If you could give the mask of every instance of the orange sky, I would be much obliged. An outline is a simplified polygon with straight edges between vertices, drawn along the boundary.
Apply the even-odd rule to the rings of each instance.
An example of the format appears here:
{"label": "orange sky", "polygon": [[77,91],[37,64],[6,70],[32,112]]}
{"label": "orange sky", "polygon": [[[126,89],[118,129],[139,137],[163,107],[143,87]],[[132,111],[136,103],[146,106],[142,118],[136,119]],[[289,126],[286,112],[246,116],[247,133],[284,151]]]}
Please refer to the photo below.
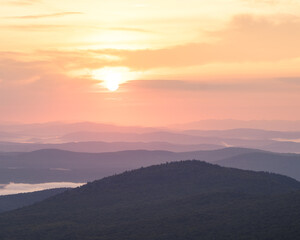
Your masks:
{"label": "orange sky", "polygon": [[300,0],[212,0],[208,1],[196,0],[112,0],[108,1],[90,0],[0,0],[1,5],[0,10],[0,121],[42,122],[47,121],[79,121],[83,120],[114,123],[128,125],[162,125],[195,121],[203,119],[280,119],[295,120],[300,118]]}

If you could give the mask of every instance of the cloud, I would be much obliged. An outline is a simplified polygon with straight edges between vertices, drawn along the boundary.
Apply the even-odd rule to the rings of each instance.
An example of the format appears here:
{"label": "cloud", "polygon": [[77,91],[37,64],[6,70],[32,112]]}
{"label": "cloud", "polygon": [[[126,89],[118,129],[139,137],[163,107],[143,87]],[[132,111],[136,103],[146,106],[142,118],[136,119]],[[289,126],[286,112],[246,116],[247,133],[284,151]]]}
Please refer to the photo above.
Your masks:
{"label": "cloud", "polygon": [[[242,0],[245,2],[253,4],[265,4],[272,5],[277,4],[281,2],[280,0]],[[286,1],[288,0],[284,0]]]}
{"label": "cloud", "polygon": [[[100,69],[106,66],[118,65],[118,60],[111,61],[96,55],[90,52],[81,51],[67,52],[53,51],[41,51],[34,53],[45,59],[41,61],[26,60],[26,54],[5,52],[0,53],[0,88],[8,89],[27,88],[27,92],[33,93],[36,90],[40,92],[49,91],[55,91],[55,89],[67,89],[71,86],[74,90],[76,88],[80,91],[89,91],[100,81],[92,78],[92,70],[96,69]],[[233,80],[228,79],[218,80],[207,80],[203,79],[193,80],[161,80],[157,79],[151,80],[132,80],[122,84],[123,88],[132,91],[147,89],[169,91],[188,91],[192,92],[201,91],[212,91],[223,92],[234,91],[238,92],[245,91],[266,91],[299,91],[299,78],[293,78],[285,77],[279,78],[245,79],[241,78]]]}
{"label": "cloud", "polygon": [[12,85],[21,84],[28,82],[28,83],[33,82],[29,80],[36,79],[38,75],[42,72],[42,68],[43,63],[41,62],[27,62],[19,61],[7,58],[0,58],[0,79],[2,79],[2,84],[8,85]]}
{"label": "cloud", "polygon": [[227,83],[221,84],[220,84],[212,82],[199,81],[195,81],[173,80],[134,80],[124,84],[124,87],[128,87],[130,89],[144,88],[151,89],[163,90],[188,91],[196,91],[217,90],[223,90],[227,89],[228,90],[232,90],[240,87],[236,84]]}
{"label": "cloud", "polygon": [[57,69],[58,68],[64,72],[71,70],[82,69],[98,69],[107,66],[111,66],[118,65],[119,57],[113,56],[114,55],[102,54],[100,55],[91,51],[82,50],[72,51],[56,51],[39,51],[35,53],[43,57],[47,57],[51,63],[51,65],[55,65]]}
{"label": "cloud", "polygon": [[121,27],[113,27],[109,28],[103,28],[101,29],[116,31],[130,31],[134,32],[149,33],[153,33],[153,31],[151,31],[139,28],[122,27]]}
{"label": "cloud", "polygon": [[290,78],[286,77],[288,78],[279,78],[278,80],[284,83],[290,84],[294,86],[295,87],[300,87],[300,77],[288,77]]}
{"label": "cloud", "polygon": [[[71,25],[55,24],[8,24],[4,25],[5,24],[1,25],[0,26],[3,30],[3,28],[10,30],[25,31],[54,31],[62,29],[68,30],[73,29],[75,30],[78,26]],[[105,28],[89,26],[80,26],[86,29],[96,30],[115,31],[126,31],[130,32],[147,33],[155,33],[155,32],[143,29],[135,28],[127,28],[117,27]],[[82,43],[85,44],[87,43]]]}
{"label": "cloud", "polygon": [[[0,53],[0,90],[2,97],[11,91],[15,91],[17,90],[28,94],[45,93],[50,93],[58,90],[61,91],[71,89],[75,92],[88,92],[94,85],[99,83],[99,81],[91,78],[88,69],[93,67],[100,68],[106,66],[101,61],[85,55],[80,54],[80,52],[68,53],[61,53],[53,51],[45,53],[41,52],[37,53],[42,60],[32,60],[30,54],[5,52]],[[85,68],[87,73],[71,74],[72,71],[80,71]]]}
{"label": "cloud", "polygon": [[41,3],[43,1],[41,0],[12,0],[8,1],[4,1],[5,4],[16,5],[22,5],[20,6],[27,5],[32,5],[37,3]]}
{"label": "cloud", "polygon": [[271,5],[286,4],[284,5],[288,4],[292,4],[296,3],[297,5],[297,0],[243,0],[243,2],[250,4],[256,4],[254,5],[259,4]]}
{"label": "cloud", "polygon": [[64,16],[73,15],[84,14],[81,12],[60,12],[56,13],[47,14],[33,15],[17,16],[3,17],[1,18],[10,19],[36,19],[45,18],[60,17]]}
{"label": "cloud", "polygon": [[16,86],[36,84],[39,82],[53,82],[58,86],[65,83],[71,84],[76,82],[76,78],[81,83],[81,78],[85,78],[82,83],[83,85],[90,86],[95,84],[95,80],[91,78],[91,70],[99,69],[111,64],[119,58],[112,58],[106,55],[100,56],[96,54],[82,50],[76,51],[39,51],[32,53],[6,52],[0,52],[0,87],[8,86],[16,87]]}
{"label": "cloud", "polygon": [[[19,118],[23,121],[34,118],[34,116],[38,116],[42,119],[47,120],[50,116],[54,119],[62,115],[65,118],[76,119],[85,109],[77,110],[78,106],[84,106],[91,103],[87,103],[91,92],[96,84],[100,82],[96,80],[89,77],[91,76],[75,75],[71,76],[64,68],[71,68],[74,66],[64,66],[71,63],[64,62],[61,67],[51,58],[41,61],[37,61],[30,59],[31,55],[25,56],[18,54],[6,53],[0,54],[0,112],[2,112],[2,119],[10,119]],[[46,56],[38,56],[44,58]]]}
{"label": "cloud", "polygon": [[300,38],[300,18],[289,16],[265,17],[259,17],[248,15],[240,15],[234,17],[226,29],[214,32],[208,32],[209,36],[219,40],[212,43],[198,42],[161,49],[127,50],[116,50],[110,49],[96,51],[100,54],[106,53],[121,57],[120,65],[128,66],[130,68],[143,70],[148,69],[166,67],[180,67],[202,65],[213,63],[252,62],[267,61],[271,62],[300,57],[300,50],[299,46]]}
{"label": "cloud", "polygon": [[[241,63],[272,62],[300,57],[300,49],[298,45],[300,41],[300,19],[292,16],[278,16],[271,19],[267,18],[248,15],[240,15],[233,18],[226,29],[207,33],[218,40],[213,42],[199,42],[159,49],[125,50],[112,49],[90,50],[60,51],[38,51],[31,54],[45,60],[41,61],[27,61],[24,55],[15,53],[0,53],[0,85],[17,84],[24,85],[42,81],[49,78],[44,76],[55,75],[62,76],[74,71],[74,77],[82,76],[86,78],[91,78],[90,71],[109,66],[117,67],[121,66],[128,67],[133,71],[167,67],[168,68],[195,66],[217,63]],[[189,81],[173,80],[167,81],[157,80],[132,81],[126,84],[132,88],[150,88],[191,91],[213,91],[245,90],[258,90],[264,88],[269,89],[268,84],[261,83],[257,85],[258,80],[254,79],[250,85],[249,81],[241,78],[244,83],[240,84],[228,80],[226,84],[206,81]],[[46,30],[48,26],[42,25],[27,25],[28,29]],[[125,28],[124,30],[141,30],[137,29]],[[298,82],[297,79],[289,82]],[[64,27],[52,25],[55,27]]]}
{"label": "cloud", "polygon": [[28,24],[24,25],[24,24],[22,25],[2,25],[1,28],[5,28],[9,30],[26,31],[55,31],[59,29],[69,29],[69,26],[65,25],[61,25],[45,24]]}
{"label": "cloud", "polygon": [[173,80],[133,80],[123,84],[123,88],[132,90],[145,89],[152,89],[166,91],[189,91],[193,92],[198,91],[219,91],[224,92],[233,91],[237,92],[246,91],[246,92],[253,91],[259,92],[261,91],[266,92],[271,91],[275,91],[292,90],[285,83],[282,79],[253,79],[247,80],[243,79],[239,79],[239,81],[229,81],[223,82],[203,80],[201,81],[195,81]]}

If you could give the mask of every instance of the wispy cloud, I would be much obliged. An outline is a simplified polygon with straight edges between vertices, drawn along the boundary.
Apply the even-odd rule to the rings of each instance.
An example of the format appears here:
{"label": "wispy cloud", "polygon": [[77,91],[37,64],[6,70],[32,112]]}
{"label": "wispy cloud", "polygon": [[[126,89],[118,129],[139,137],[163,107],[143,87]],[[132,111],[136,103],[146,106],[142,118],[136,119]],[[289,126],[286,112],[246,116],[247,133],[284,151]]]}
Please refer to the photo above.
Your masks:
{"label": "wispy cloud", "polygon": [[153,33],[153,31],[151,31],[139,28],[122,27],[121,27],[113,27],[109,28],[104,28],[102,29],[117,31],[131,31],[136,32],[149,33]]}
{"label": "wispy cloud", "polygon": [[297,0],[242,0],[245,2],[249,4],[259,4],[272,5],[283,4],[281,3],[286,4],[290,4],[297,3]]}
{"label": "wispy cloud", "polygon": [[3,2],[5,3],[3,4],[19,5],[30,5],[42,2],[42,0],[8,0]]}
{"label": "wispy cloud", "polygon": [[133,90],[142,89],[153,89],[165,91],[193,91],[191,92],[200,91],[213,91],[226,92],[230,91],[237,92],[245,91],[246,92],[253,91],[257,92],[264,91],[262,92],[275,91],[282,91],[285,89],[292,90],[287,86],[285,85],[283,81],[278,81],[278,79],[260,79],[258,82],[258,79],[254,79],[248,80],[241,79],[238,81],[229,81],[223,82],[203,80],[201,81],[170,80],[136,80],[130,81],[124,84],[125,88]]}
{"label": "wispy cloud", "polygon": [[278,80],[285,83],[291,84],[295,87],[300,87],[300,77],[291,77],[287,78],[279,78]]}
{"label": "wispy cloud", "polygon": [[64,16],[73,15],[84,14],[81,12],[60,12],[56,13],[46,14],[33,15],[17,16],[2,17],[2,18],[9,19],[36,19],[45,18],[60,17]]}
{"label": "wispy cloud", "polygon": [[[74,29],[78,27],[78,26],[71,25],[55,24],[4,24],[0,26],[2,29],[6,29],[22,31],[45,31],[63,29]],[[92,31],[96,30],[111,31],[125,31],[141,33],[155,33],[155,32],[143,29],[135,28],[127,28],[115,27],[105,28],[89,26],[81,26],[79,27],[83,27],[87,29],[91,29]],[[80,44],[86,45],[86,43],[82,43]],[[96,43],[91,43],[94,44]]]}
{"label": "wispy cloud", "polygon": [[70,26],[65,25],[61,25],[43,24],[23,24],[21,25],[0,25],[1,28],[3,28],[11,30],[26,31],[47,31],[47,32],[49,31],[68,28],[69,30]]}
{"label": "wispy cloud", "polygon": [[244,2],[258,4],[268,4],[273,5],[281,2],[279,1],[281,0],[243,0]]}
{"label": "wispy cloud", "polygon": [[265,61],[269,62],[300,57],[300,49],[298,45],[300,41],[300,19],[293,16],[275,17],[271,18],[246,15],[235,16],[226,29],[219,31],[209,33],[211,37],[219,40],[212,43],[199,42],[176,46],[168,48],[158,49],[128,50],[98,50],[99,55],[105,53],[119,56],[122,60],[120,64],[136,69],[146,69],[166,67],[180,67],[202,65],[213,63],[254,62]]}

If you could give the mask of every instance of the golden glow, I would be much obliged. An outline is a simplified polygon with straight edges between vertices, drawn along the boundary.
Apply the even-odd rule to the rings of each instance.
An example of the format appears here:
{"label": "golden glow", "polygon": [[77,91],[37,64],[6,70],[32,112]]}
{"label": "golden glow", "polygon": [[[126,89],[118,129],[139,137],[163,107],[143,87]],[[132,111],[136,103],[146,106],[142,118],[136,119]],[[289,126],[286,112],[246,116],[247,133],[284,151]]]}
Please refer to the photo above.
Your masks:
{"label": "golden glow", "polygon": [[296,114],[294,110],[300,108],[300,86],[299,82],[300,70],[300,20],[300,0],[229,0],[230,4],[224,5],[222,0],[201,1],[197,0],[178,1],[172,0],[132,0],[128,1],[116,0],[105,1],[93,0],[86,1],[56,0],[2,0],[0,10],[1,21],[0,28],[1,43],[0,48],[0,121],[20,119],[26,121],[86,120],[135,125],[161,125],[179,122],[191,122],[206,118],[219,119],[223,118],[252,119],[300,119],[300,110]]}
{"label": "golden glow", "polygon": [[92,77],[95,79],[102,81],[103,82],[99,84],[103,87],[104,87],[110,91],[115,91],[119,89],[119,85],[126,82],[130,80],[136,79],[138,73],[130,72],[128,68],[124,67],[106,67],[92,71]]}
{"label": "golden glow", "polygon": [[108,90],[112,91],[116,91],[119,87],[120,82],[122,82],[122,77],[121,73],[117,72],[110,72],[105,75],[103,79],[104,81],[105,86]]}

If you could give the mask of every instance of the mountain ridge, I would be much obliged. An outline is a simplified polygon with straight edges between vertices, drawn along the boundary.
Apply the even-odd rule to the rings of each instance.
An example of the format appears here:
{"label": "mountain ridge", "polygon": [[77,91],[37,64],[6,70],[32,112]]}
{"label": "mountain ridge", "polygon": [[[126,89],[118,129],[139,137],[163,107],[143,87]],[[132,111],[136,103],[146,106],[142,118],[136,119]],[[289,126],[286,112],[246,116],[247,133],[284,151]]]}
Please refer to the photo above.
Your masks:
{"label": "mountain ridge", "polygon": [[[0,215],[0,228],[5,230],[0,232],[0,237],[9,240],[36,240],[42,236],[46,240],[55,239],[59,240],[76,239],[131,239],[160,239],[164,240],[179,239],[222,239],[229,234],[234,239],[254,239],[259,236],[267,237],[271,228],[273,237],[278,240],[278,230],[285,234],[286,239],[292,239],[291,236],[300,231],[300,222],[295,222],[299,216],[293,209],[299,205],[300,193],[300,183],[294,179],[276,174],[248,171],[222,167],[199,161],[192,160],[176,162],[148,167],[130,171],[114,176],[104,178],[75,189],[66,191],[34,205]],[[248,233],[252,226],[260,231]],[[280,225],[278,220],[288,220]],[[289,220],[283,213],[288,214]],[[283,201],[289,205],[282,205]],[[248,238],[242,237],[248,234]]]}
{"label": "mountain ridge", "polygon": [[[180,152],[140,150],[129,150],[116,152],[98,153],[79,153],[62,150],[53,150],[45,149],[26,153],[0,154],[0,183],[5,184],[10,182],[23,183],[39,183],[55,181],[76,182],[85,182],[90,181],[114,174],[133,169],[167,162],[184,160],[189,159],[195,159],[213,163],[217,161],[246,153],[259,153],[272,154],[275,160],[277,156],[281,158],[286,156],[289,159],[293,158],[298,159],[299,155],[295,154],[285,154],[269,153],[261,150],[242,148],[223,148],[225,149],[201,151],[185,152]],[[281,168],[287,168],[284,161]],[[271,165],[273,159],[269,159]],[[267,171],[272,169],[260,169]],[[298,175],[291,175],[294,177],[298,177]],[[293,169],[300,169],[300,166]],[[61,171],[62,168],[66,171]],[[289,176],[288,171],[286,174]]]}

